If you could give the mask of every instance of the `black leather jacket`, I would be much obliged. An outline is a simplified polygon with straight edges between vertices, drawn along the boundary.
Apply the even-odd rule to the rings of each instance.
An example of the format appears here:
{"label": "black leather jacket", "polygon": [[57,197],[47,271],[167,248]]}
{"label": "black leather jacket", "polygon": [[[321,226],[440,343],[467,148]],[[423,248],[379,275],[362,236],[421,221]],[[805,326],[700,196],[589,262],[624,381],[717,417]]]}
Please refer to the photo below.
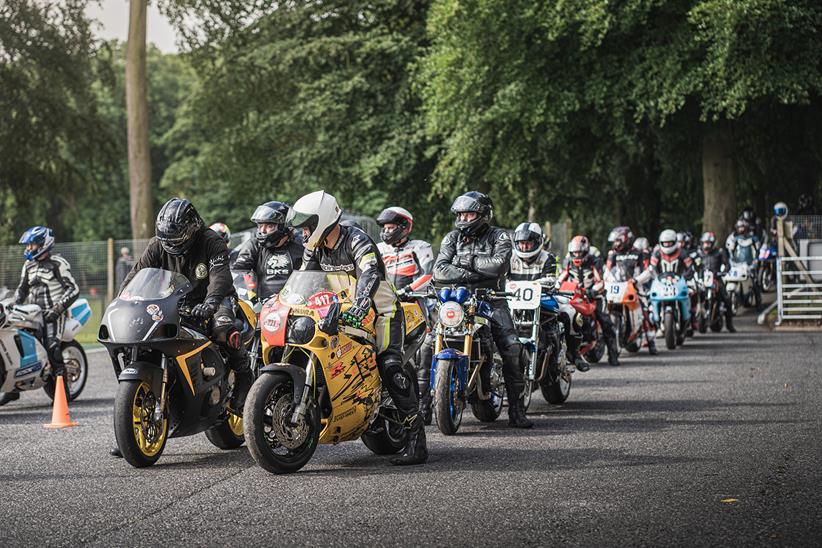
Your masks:
{"label": "black leather jacket", "polygon": [[506,277],[509,272],[512,253],[512,242],[508,233],[500,228],[489,226],[474,237],[462,237],[457,229],[451,232],[443,239],[434,269],[434,281],[439,284],[448,284],[463,285],[470,288],[491,288],[497,290],[504,290]]}
{"label": "black leather jacket", "polygon": [[355,301],[365,297],[371,298],[378,314],[392,313],[397,305],[396,293],[386,279],[386,269],[375,242],[362,230],[356,227],[340,225],[340,235],[333,249],[321,247],[313,251],[306,249],[303,258],[302,270],[320,270],[328,272],[344,271],[357,280]]}
{"label": "black leather jacket", "polygon": [[254,237],[239,246],[237,256],[232,265],[232,270],[240,272],[255,272],[257,284],[257,294],[261,300],[267,299],[273,295],[278,294],[293,271],[300,268],[304,251],[303,246],[291,240],[281,247],[269,248],[260,244]]}
{"label": "black leather jacket", "polygon": [[237,297],[229,267],[228,249],[223,239],[215,232],[210,229],[206,229],[195,235],[196,239],[191,248],[183,255],[173,255],[166,253],[158,239],[152,237],[146,249],[122,284],[121,291],[142,268],[158,268],[182,274],[188,278],[194,288],[186,297],[186,304],[193,305],[206,302],[219,306],[226,297]]}
{"label": "black leather jacket", "polygon": [[702,268],[703,272],[706,269],[714,273],[717,273],[721,271],[727,271],[729,268],[729,263],[727,254],[721,249],[715,249],[710,252],[706,253],[702,250],[699,251],[699,257],[701,258]]}

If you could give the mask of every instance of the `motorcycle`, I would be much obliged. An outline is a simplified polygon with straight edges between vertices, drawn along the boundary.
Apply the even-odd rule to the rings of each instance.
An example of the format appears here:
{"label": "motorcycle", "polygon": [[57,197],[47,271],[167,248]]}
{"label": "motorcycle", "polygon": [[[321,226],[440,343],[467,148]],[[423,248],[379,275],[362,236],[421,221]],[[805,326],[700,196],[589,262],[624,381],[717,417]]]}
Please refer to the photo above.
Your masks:
{"label": "motorcycle", "polygon": [[[225,351],[209,339],[209,326],[191,319],[191,310],[185,303],[185,297],[193,289],[190,281],[183,275],[156,268],[147,268],[139,271],[121,293],[107,308],[98,333],[98,340],[108,350],[119,385],[114,404],[114,427],[117,444],[127,462],[137,468],[153,465],[161,456],[169,438],[188,436],[203,432],[212,444],[223,450],[238,448],[244,443],[242,417],[227,407],[234,385],[234,372],[229,368]],[[250,345],[257,319],[246,302],[240,301],[240,310],[236,322],[242,344]]]}
{"label": "motorcycle", "polygon": [[548,279],[545,286],[537,281],[507,281],[506,292],[511,295],[508,300],[522,348],[521,362],[524,366],[525,390],[523,396],[523,401],[526,411],[530,404],[532,393],[539,387],[545,400],[553,404],[562,404],[569,396],[574,368],[566,359],[566,347],[563,324],[558,319],[560,306],[555,296],[553,279]]}
{"label": "motorcycle", "polygon": [[659,275],[654,279],[649,296],[652,304],[655,317],[661,319],[667,348],[671,350],[684,343],[686,332],[690,324],[690,300],[688,284],[684,278],[672,272],[667,272]]}
{"label": "motorcycle", "polygon": [[706,333],[709,325],[712,332],[718,332],[722,330],[725,312],[725,305],[720,297],[719,286],[721,280],[711,270],[705,269],[700,276],[696,279],[699,296],[696,314],[698,322],[698,329],[700,333]]}
{"label": "motorcycle", "polygon": [[737,262],[731,261],[729,270],[725,278],[726,290],[729,296],[733,315],[737,315],[739,306],[741,304],[746,307],[752,306],[756,300],[756,293],[754,285],[754,275],[750,266],[744,262]]}
{"label": "motorcycle", "polygon": [[482,422],[494,422],[502,411],[505,391],[501,358],[494,350],[489,330],[480,331],[483,327],[490,326],[492,308],[487,299],[494,298],[505,298],[508,294],[485,289],[478,289],[473,292],[464,287],[444,287],[436,293],[437,322],[435,328],[436,337],[430,377],[433,394],[433,413],[439,429],[444,435],[453,435],[458,431],[466,404],[470,404],[474,416]]}
{"label": "motorcycle", "polygon": [[637,289],[633,280],[625,278],[623,271],[621,268],[615,270],[615,281],[606,282],[606,300],[608,308],[617,336],[618,345],[630,352],[635,353],[639,351],[642,343],[644,316]]}
{"label": "motorcycle", "polygon": [[[269,472],[279,474],[296,472],[309,462],[319,444],[332,444],[359,439],[375,454],[385,455],[400,452],[406,443],[407,432],[389,395],[382,386],[377,366],[375,327],[376,312],[372,308],[360,325],[348,325],[343,314],[352,306],[351,299],[355,292],[356,280],[344,272],[294,271],[276,298],[267,300],[261,312],[263,369],[248,394],[244,410],[244,433],[250,452],[257,464]],[[418,302],[402,303],[405,322],[404,362],[409,369],[428,328]]]}
{"label": "motorcycle", "polygon": [[769,292],[775,289],[776,281],[776,258],[778,254],[777,245],[771,244],[769,245],[763,245],[759,253],[759,266],[757,274],[760,288],[764,292]]}
{"label": "motorcycle", "polygon": [[[42,342],[44,338],[44,313],[37,304],[16,305],[8,293],[0,297],[0,347],[2,351],[0,358],[0,406],[17,398],[16,393],[42,388],[53,401],[56,388],[56,379],[52,374],[52,367],[48,360],[47,352]],[[68,309],[61,341],[61,349],[66,372],[64,379],[67,399],[71,402],[81,394],[88,376],[88,362],[83,346],[74,339],[93,314],[87,299],[77,299]]]}
{"label": "motorcycle", "polygon": [[560,294],[564,294],[565,299],[560,300],[560,305],[566,305],[572,324],[580,325],[583,338],[579,351],[590,363],[598,363],[602,358],[606,349],[603,331],[596,315],[596,303],[588,299],[583,288],[576,282],[569,280],[561,282],[559,289]]}
{"label": "motorcycle", "polygon": [[[244,301],[254,314],[255,318],[259,318],[262,308],[262,303],[259,299],[256,291],[257,286],[254,272],[241,272],[232,270],[233,284],[239,298]],[[261,353],[261,335],[259,322],[256,322],[253,339],[248,352],[249,356],[249,363],[253,374],[255,378],[259,375],[259,370],[263,365]]]}

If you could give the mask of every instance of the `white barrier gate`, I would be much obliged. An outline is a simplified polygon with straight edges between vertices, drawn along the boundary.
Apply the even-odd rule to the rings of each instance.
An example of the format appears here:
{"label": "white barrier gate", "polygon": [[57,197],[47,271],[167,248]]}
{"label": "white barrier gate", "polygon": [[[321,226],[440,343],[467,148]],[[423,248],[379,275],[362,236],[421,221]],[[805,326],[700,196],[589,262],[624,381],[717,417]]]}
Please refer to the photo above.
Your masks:
{"label": "white barrier gate", "polygon": [[778,318],[777,325],[786,320],[822,320],[822,256],[789,256],[777,258],[777,290]]}

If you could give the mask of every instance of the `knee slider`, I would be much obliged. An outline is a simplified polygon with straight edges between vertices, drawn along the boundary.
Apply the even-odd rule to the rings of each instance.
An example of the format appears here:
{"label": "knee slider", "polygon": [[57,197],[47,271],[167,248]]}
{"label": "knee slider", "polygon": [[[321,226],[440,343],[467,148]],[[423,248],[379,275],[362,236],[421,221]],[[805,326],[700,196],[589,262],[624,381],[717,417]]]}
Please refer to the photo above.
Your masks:
{"label": "knee slider", "polygon": [[384,381],[399,393],[408,394],[413,387],[411,376],[405,368],[397,361],[392,360],[384,364],[382,368]]}

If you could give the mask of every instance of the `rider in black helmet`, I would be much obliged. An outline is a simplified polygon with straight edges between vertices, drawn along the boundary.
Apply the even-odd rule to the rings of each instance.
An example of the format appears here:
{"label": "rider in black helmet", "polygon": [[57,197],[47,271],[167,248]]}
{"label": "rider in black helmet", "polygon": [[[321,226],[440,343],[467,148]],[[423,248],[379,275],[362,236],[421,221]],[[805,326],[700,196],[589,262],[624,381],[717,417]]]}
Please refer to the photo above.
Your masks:
{"label": "rider in black helmet", "polygon": [[[171,198],[161,209],[157,216],[155,237],[150,240],[146,249],[124,281],[121,290],[127,286],[136,273],[145,268],[158,268],[185,275],[194,287],[186,297],[186,304],[192,307],[191,316],[200,321],[213,320],[211,339],[225,350],[228,356],[228,366],[235,371],[236,380],[229,406],[236,414],[241,414],[246,394],[254,379],[249,367],[246,350],[234,322],[236,316],[237,298],[229,268],[228,249],[222,237],[207,227],[191,202],[185,199]],[[115,456],[122,456],[116,447],[110,452]]]}
{"label": "rider in black helmet", "polygon": [[257,294],[261,301],[279,293],[292,271],[299,269],[302,263],[303,246],[293,240],[292,233],[286,222],[290,205],[277,201],[270,201],[257,206],[250,220],[257,225],[256,237],[245,242],[239,247],[237,257],[232,266],[233,270],[239,272],[254,272],[257,280]]}

